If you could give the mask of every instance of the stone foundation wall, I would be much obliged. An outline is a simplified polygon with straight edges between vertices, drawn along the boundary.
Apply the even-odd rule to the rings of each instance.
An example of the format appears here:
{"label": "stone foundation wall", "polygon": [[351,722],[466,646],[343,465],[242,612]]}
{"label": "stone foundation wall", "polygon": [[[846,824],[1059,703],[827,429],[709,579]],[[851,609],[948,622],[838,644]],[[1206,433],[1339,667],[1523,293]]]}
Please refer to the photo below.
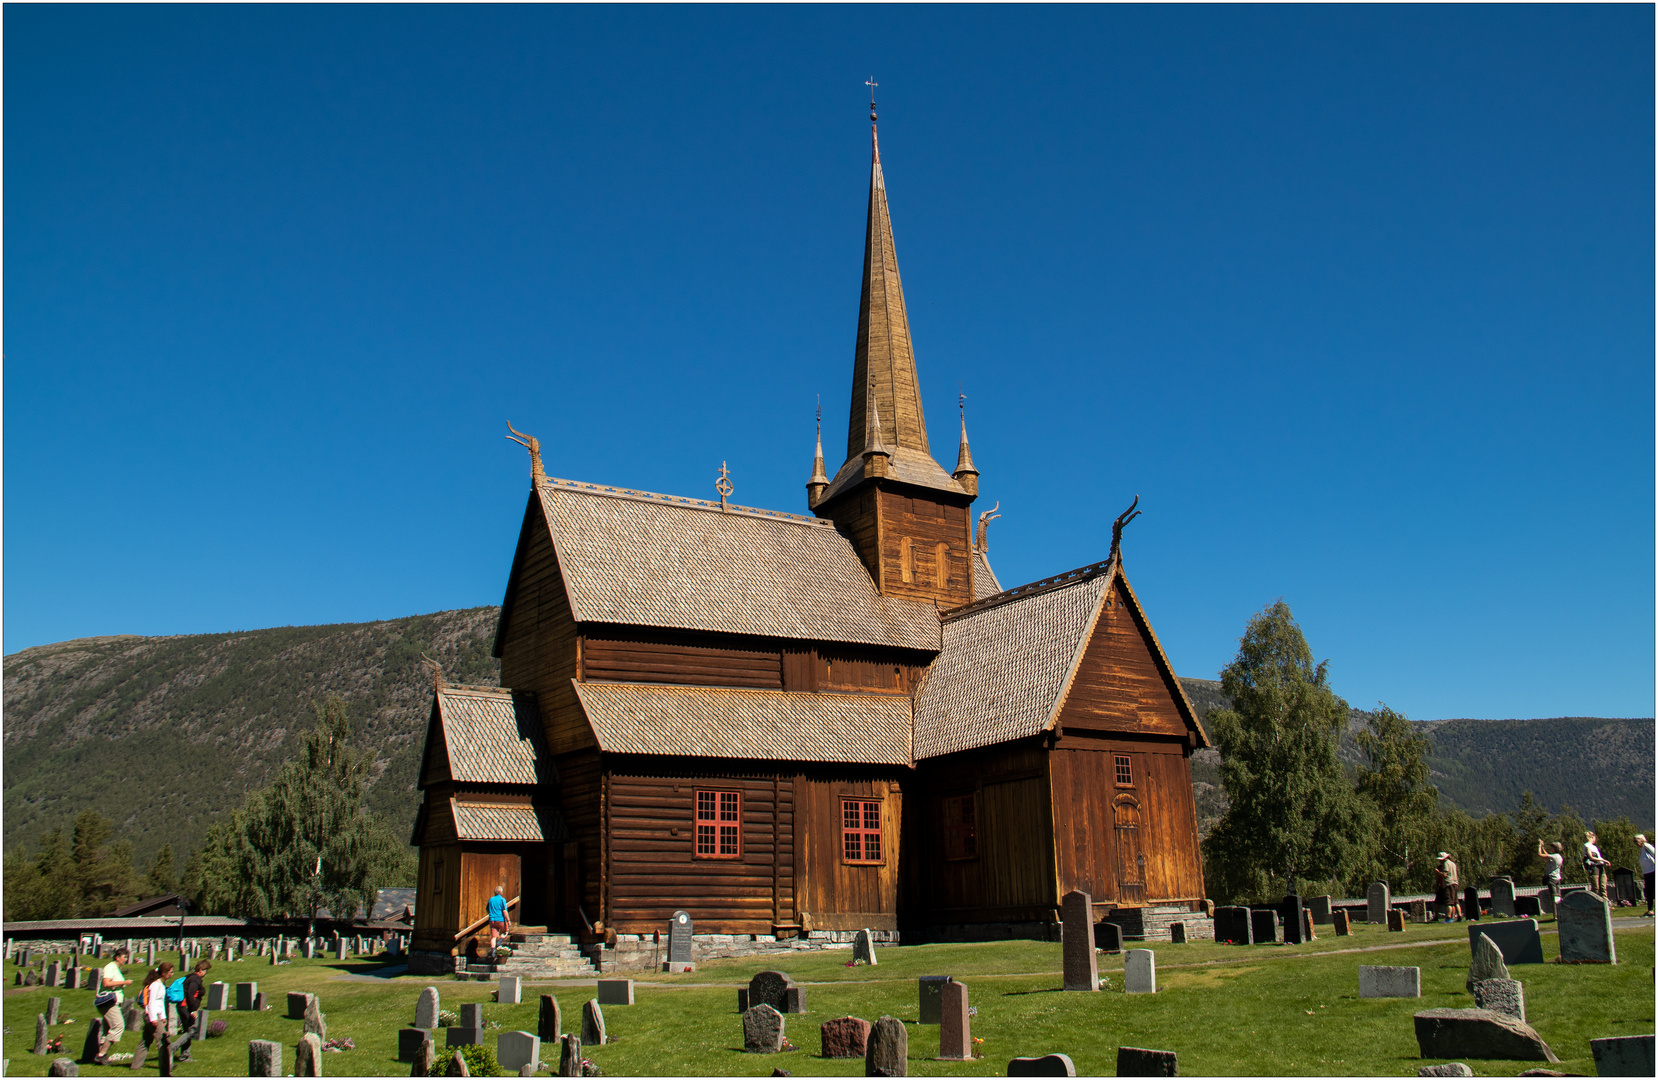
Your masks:
{"label": "stone foundation wall", "polygon": [[[851,950],[856,931],[809,931],[802,937],[780,939],[771,935],[693,935],[692,961],[696,963],[732,957],[784,957],[805,951],[820,950]],[[582,946],[582,952],[602,973],[659,970],[668,957],[666,935],[618,935],[615,946],[590,945]],[[900,931],[870,931],[878,945],[895,945],[900,943]]]}
{"label": "stone foundation wall", "polygon": [[411,950],[408,955],[408,973],[415,975],[448,975],[463,971],[465,966],[465,956],[452,956],[446,953],[422,950]]}

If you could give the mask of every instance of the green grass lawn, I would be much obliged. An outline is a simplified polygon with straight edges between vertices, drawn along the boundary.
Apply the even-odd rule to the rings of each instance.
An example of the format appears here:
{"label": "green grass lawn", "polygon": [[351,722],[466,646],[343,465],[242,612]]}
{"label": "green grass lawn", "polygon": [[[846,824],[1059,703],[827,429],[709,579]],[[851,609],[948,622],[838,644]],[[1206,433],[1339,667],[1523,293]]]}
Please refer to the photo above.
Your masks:
{"label": "green grass lawn", "polygon": [[[1058,944],[1022,942],[882,948],[877,967],[845,967],[846,951],[790,956],[772,962],[806,988],[809,1014],[787,1017],[787,1037],[802,1049],[774,1056],[744,1055],[734,989],[769,964],[758,960],[709,961],[685,976],[637,975],[635,1006],[606,1008],[607,1027],[616,1042],[585,1051],[609,1075],[768,1075],[778,1066],[798,1075],[862,1075],[862,1062],[821,1060],[817,1024],[840,1015],[899,1017],[909,1025],[911,1075],[1000,1075],[1011,1057],[1062,1051],[1070,1054],[1081,1073],[1111,1075],[1120,1044],[1178,1051],[1186,1075],[1413,1075],[1425,1062],[1418,1057],[1410,1015],[1423,1008],[1472,1006],[1463,986],[1469,955],[1463,926],[1413,926],[1403,935],[1364,925],[1345,939],[1327,933],[1308,945],[1240,947],[1202,943],[1158,947],[1158,995],[1123,995],[1120,956],[1101,956],[1101,970],[1116,990],[1090,995],[1060,991]],[[248,1039],[263,1038],[284,1043],[284,1068],[291,1071],[301,1022],[286,1019],[285,992],[302,989],[321,995],[331,1036],[352,1036],[358,1049],[324,1057],[331,1075],[408,1075],[409,1067],[396,1061],[397,1028],[410,1023],[419,988],[435,983],[448,1010],[463,1002],[486,1002],[485,1016],[505,1030],[535,1031],[539,993],[557,994],[568,1030],[579,1030],[581,1006],[595,991],[578,981],[528,987],[523,1006],[496,1006],[490,983],[404,976],[368,979],[381,965],[352,961],[300,961],[277,967],[251,960],[214,966],[211,979],[257,981],[274,1003],[269,1013],[217,1013],[230,1024],[226,1036],[201,1043],[177,1075],[246,1075]],[[1562,1060],[1560,1070],[1594,1075],[1589,1039],[1654,1031],[1652,922],[1627,916],[1619,919],[1617,967],[1525,965],[1513,971],[1525,983],[1528,1019]],[[968,983],[982,1061],[938,1063],[938,1028],[917,1026],[917,977],[950,974]],[[49,1059],[31,1055],[35,1015],[44,1010],[48,990],[7,987],[4,996],[4,1051],[11,1075],[44,1075]],[[1422,968],[1421,1000],[1359,1000],[1357,968],[1362,962]],[[77,1058],[92,1014],[90,991],[54,990],[63,1001],[58,1027],[67,1055]],[[1470,1062],[1480,1075],[1516,1075],[1534,1062]],[[1551,962],[1559,953],[1548,919],[1542,944]],[[128,1068],[82,1066],[82,1075],[132,1073]],[[120,1049],[135,1050],[138,1038],[129,1032]],[[1337,951],[1401,945],[1369,953]]]}

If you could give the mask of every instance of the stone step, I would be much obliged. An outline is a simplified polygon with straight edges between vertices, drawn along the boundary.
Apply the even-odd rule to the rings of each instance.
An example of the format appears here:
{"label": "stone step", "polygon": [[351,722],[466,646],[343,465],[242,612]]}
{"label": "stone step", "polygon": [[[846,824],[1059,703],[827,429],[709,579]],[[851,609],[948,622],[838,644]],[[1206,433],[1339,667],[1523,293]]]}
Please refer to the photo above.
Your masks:
{"label": "stone step", "polygon": [[508,936],[511,943],[567,945],[573,944],[573,938],[567,934],[551,934],[543,932],[535,932],[525,931],[512,933]]}

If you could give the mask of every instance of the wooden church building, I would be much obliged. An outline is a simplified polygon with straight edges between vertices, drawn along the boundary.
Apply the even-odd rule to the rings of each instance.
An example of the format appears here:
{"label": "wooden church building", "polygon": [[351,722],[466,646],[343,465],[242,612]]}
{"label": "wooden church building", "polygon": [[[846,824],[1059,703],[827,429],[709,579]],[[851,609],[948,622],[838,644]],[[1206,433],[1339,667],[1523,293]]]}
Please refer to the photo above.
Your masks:
{"label": "wooden church building", "polygon": [[1155,937],[1155,919],[1202,909],[1203,882],[1188,756],[1209,742],[1125,574],[1116,536],[1104,561],[1007,590],[997,581],[970,512],[980,488],[963,421],[954,471],[942,469],[929,446],[877,142],[874,146],[846,459],[830,477],[819,437],[804,516],[546,477],[531,438],[532,483],[495,638],[502,688],[437,684],[426,738],[415,839],[421,849],[413,954],[425,969],[447,970],[480,934],[486,900],[501,885],[518,924],[545,925],[590,944],[663,931],[675,909],[690,911],[698,933],[826,938],[864,927],[922,939],[955,936],[1051,936],[1064,893],[1089,891],[1099,916]]}

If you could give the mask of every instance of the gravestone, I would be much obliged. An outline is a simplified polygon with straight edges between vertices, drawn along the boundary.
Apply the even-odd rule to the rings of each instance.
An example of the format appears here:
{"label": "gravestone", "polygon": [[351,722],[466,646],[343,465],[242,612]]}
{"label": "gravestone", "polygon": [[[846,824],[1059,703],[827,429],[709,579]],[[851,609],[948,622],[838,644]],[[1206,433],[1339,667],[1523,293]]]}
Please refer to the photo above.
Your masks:
{"label": "gravestone", "polygon": [[1583,891],[1566,894],[1557,906],[1557,927],[1559,935],[1560,958],[1562,963],[1617,963],[1615,942],[1612,931],[1609,903],[1591,892]]}
{"label": "gravestone", "polygon": [[49,1023],[45,1013],[37,1014],[34,1045],[32,1053],[38,1055],[44,1055],[48,1053],[49,1034]]}
{"label": "gravestone", "polygon": [[321,1040],[326,1041],[328,1037],[327,1033],[326,1016],[320,1009],[320,1001],[315,995],[311,995],[307,1005],[303,1021],[303,1029],[305,1033],[318,1035]]}
{"label": "gravestone", "polygon": [[[600,979],[597,983],[597,999],[601,1005],[634,1005],[634,985],[631,979],[611,980]],[[751,999],[753,994],[751,980]]]}
{"label": "gravestone", "polygon": [[1098,992],[1099,984],[1093,929],[1092,901],[1089,894],[1079,891],[1071,891],[1062,898],[1063,987],[1067,991],[1087,991]]}
{"label": "gravestone", "polygon": [[747,1008],[763,1004],[768,1005],[781,1012],[786,1008],[786,990],[793,985],[793,980],[786,974],[776,971],[763,971],[751,978],[748,988]]}
{"label": "gravestone", "polygon": [[1302,930],[1303,942],[1309,942],[1316,939],[1317,936],[1314,930],[1314,925],[1312,913],[1310,910],[1303,909],[1303,925]]}
{"label": "gravestone", "polygon": [[1278,926],[1278,913],[1271,909],[1250,909],[1251,929],[1252,940],[1256,944],[1275,944],[1279,941]]}
{"label": "gravestone", "polygon": [[1590,1043],[1598,1076],[1651,1077],[1655,1075],[1655,1038],[1653,1034],[1593,1039]]}
{"label": "gravestone", "polygon": [[1332,923],[1338,936],[1351,936],[1349,913],[1339,910],[1332,913]]}
{"label": "gravestone", "polygon": [[1367,922],[1380,924],[1386,922],[1391,903],[1391,894],[1389,886],[1384,882],[1376,882],[1370,886],[1367,895]]}
{"label": "gravestone", "polygon": [[428,1032],[428,1037],[424,1040],[411,1068],[411,1077],[419,1077],[430,1076],[435,1069],[438,1058],[434,1039]]}
{"label": "gravestone", "polygon": [[1124,935],[1120,924],[1113,922],[1102,922],[1094,923],[1093,929],[1095,946],[1097,950],[1115,953],[1122,951]]}
{"label": "gravestone", "polygon": [[1186,943],[1186,928],[1183,922],[1170,923],[1169,931],[1171,944],[1182,944]]}
{"label": "gravestone", "polygon": [[855,935],[853,945],[853,958],[855,962],[861,962],[875,966],[878,962],[875,955],[875,948],[872,932],[867,929],[862,929]]}
{"label": "gravestone", "polygon": [[82,981],[82,974],[83,970],[78,964],[72,963],[68,968],[66,972],[66,983],[65,985],[67,989],[79,989]]}
{"label": "gravestone", "polygon": [[92,1020],[87,1025],[88,1029],[83,1044],[81,1059],[83,1063],[91,1064],[97,1056],[105,1027],[104,1022],[101,1018]]}
{"label": "gravestone", "polygon": [[889,1016],[883,1016],[872,1025],[866,1047],[865,1077],[907,1077],[908,1036],[906,1026],[900,1021]]}
{"label": "gravestone", "polygon": [[1476,1008],[1485,1009],[1507,1014],[1526,1022],[1523,984],[1510,978],[1493,978],[1474,982],[1472,988]]}
{"label": "gravestone", "polygon": [[1504,877],[1494,877],[1491,881],[1491,911],[1494,917],[1514,917],[1516,913],[1514,906],[1514,886],[1511,879]]}
{"label": "gravestone", "polygon": [[1420,1055],[1425,1058],[1452,1059],[1459,1058],[1548,1061],[1557,1062],[1557,1058],[1537,1033],[1526,1024],[1511,1016],[1489,1010],[1437,1008],[1416,1013],[1413,1018]]}
{"label": "gravestone", "polygon": [[296,1060],[295,1077],[322,1077],[322,1055],[321,1042],[315,1034],[305,1034],[301,1038],[296,1049]]}
{"label": "gravestone", "polygon": [[760,1004],[752,1007],[742,1014],[745,1053],[777,1053],[783,1049],[784,1037],[784,1022],[782,1014],[778,1010],[767,1004]]}
{"label": "gravestone", "polygon": [[554,995],[540,995],[537,1036],[545,1043],[550,1044],[562,1039],[562,1020],[560,1007]]}
{"label": "gravestone", "polygon": [[1633,904],[1641,900],[1640,888],[1636,885],[1636,879],[1632,870],[1620,867],[1615,869],[1612,874],[1613,887],[1617,900],[1621,904]]}
{"label": "gravestone", "polygon": [[1481,913],[1478,889],[1473,884],[1464,888],[1462,895],[1462,914],[1466,920],[1479,921]]}
{"label": "gravestone", "polygon": [[1545,887],[1537,896],[1542,915],[1554,915],[1556,911],[1556,900],[1553,888]]}
{"label": "gravestone", "polygon": [[819,1026],[823,1058],[863,1058],[867,1050],[867,1043],[872,1025],[868,1021],[849,1016],[828,1021]]}
{"label": "gravestone", "polygon": [[1541,917],[1541,904],[1537,896],[1533,895],[1517,895],[1515,899],[1515,908],[1517,917]]}
{"label": "gravestone", "polygon": [[1476,982],[1493,979],[1509,979],[1510,975],[1501,951],[1489,934],[1479,933],[1473,944],[1470,968],[1465,981],[1465,988],[1471,993]]}
{"label": "gravestone", "polygon": [[431,1031],[407,1026],[398,1030],[398,1062],[415,1062],[423,1060],[426,1045],[433,1042]]}
{"label": "gravestone", "polygon": [[1122,1046],[1118,1051],[1116,1075],[1120,1077],[1130,1076],[1139,1077],[1169,1077],[1178,1076],[1177,1055],[1173,1052]]}
{"label": "gravestone", "polygon": [[738,1000],[737,1011],[740,1013],[746,1011],[749,1006],[749,990],[745,987],[737,989],[737,996]]}
{"label": "gravestone", "polygon": [[1410,902],[1410,915],[1411,921],[1420,924],[1428,923],[1430,920],[1427,900],[1417,899]]}
{"label": "gravestone", "polygon": [[1406,926],[1404,913],[1397,909],[1391,907],[1387,913],[1387,920],[1388,930],[1392,932],[1406,932]]}
{"label": "gravestone", "polygon": [[[437,987],[429,986],[422,990],[417,999],[415,1011],[414,1027],[429,1030],[436,1029],[440,1023],[440,995]],[[289,993],[289,1017],[293,1018],[295,1011],[295,997],[305,996]],[[304,1003],[302,999],[299,1004],[300,1015],[303,1016]]]}
{"label": "gravestone", "polygon": [[527,1065],[538,1070],[540,1063],[540,1040],[537,1036],[521,1031],[511,1031],[503,1033],[498,1037],[496,1055],[498,1063],[503,1068],[517,1072]]}
{"label": "gravestone", "polygon": [[1289,894],[1281,901],[1279,909],[1280,919],[1283,929],[1283,940],[1285,944],[1300,944],[1304,942],[1304,931],[1305,921],[1303,913],[1305,909],[1302,899],[1296,894]]}
{"label": "gravestone", "polygon": [[483,1007],[481,1003],[463,1003],[460,1008],[460,1026],[476,1028],[485,1028],[485,1021],[483,1013]]}
{"label": "gravestone", "polygon": [[47,1003],[46,1018],[48,1026],[56,1026],[59,1021],[59,1015],[61,1007],[61,999],[57,997],[49,997]]}
{"label": "gravestone", "polygon": [[1009,1061],[1007,1073],[1008,1077],[1073,1077],[1077,1075],[1074,1064],[1067,1054],[1057,1053],[1034,1057],[1024,1057],[1014,1058]]}
{"label": "gravestone", "polygon": [[[502,975],[498,982],[497,999],[498,1003],[515,1005],[522,1004],[522,981],[518,976]],[[603,999],[605,983],[601,981],[600,986],[601,1002]],[[631,990],[631,981],[629,986]]]}
{"label": "gravestone", "polygon": [[1244,945],[1253,944],[1252,923],[1247,906],[1221,906],[1216,908],[1214,918],[1215,940],[1221,942]]}
{"label": "gravestone", "polygon": [[785,1006],[780,1011],[785,1014],[803,1014],[807,1012],[805,989],[791,984],[785,991]]}
{"label": "gravestone", "polygon": [[446,1051],[456,1048],[471,1045],[484,1045],[486,1029],[481,1025],[472,1026],[462,1025],[445,1028],[446,1037],[445,1046]]}
{"label": "gravestone", "polygon": [[238,982],[235,990],[236,1000],[236,1009],[240,1011],[252,1011],[255,1007],[255,1001],[258,991],[256,982]]}
{"label": "gravestone", "polygon": [[581,1064],[582,1060],[580,1039],[577,1035],[568,1034],[561,1037],[560,1042],[560,1060],[558,1074],[562,1077],[578,1077],[582,1075]]}
{"label": "gravestone", "polygon": [[457,1050],[450,1059],[446,1074],[450,1077],[470,1077],[470,1070],[464,1054]]}
{"label": "gravestone", "polygon": [[1420,996],[1420,967],[1380,966],[1360,965],[1359,972],[1360,998],[1416,998]]}
{"label": "gravestone", "polygon": [[170,1034],[164,1029],[159,1036],[158,1074],[163,1077],[171,1077],[173,1073],[174,1055]]}
{"label": "gravestone", "polygon": [[694,924],[690,915],[682,910],[674,912],[670,919],[668,945],[668,970],[680,972],[690,970],[693,963],[693,936]]}
{"label": "gravestone", "polygon": [[345,960],[348,956],[348,951],[347,942],[343,937],[336,943],[336,960]]}
{"label": "gravestone", "polygon": [[127,1031],[139,1031],[141,1011],[137,1000],[127,1000],[121,1007],[123,1023]]}
{"label": "gravestone", "polygon": [[940,1039],[939,1059],[944,1060],[971,1060],[973,1056],[968,991],[966,985],[952,978],[942,986],[941,998]]}
{"label": "gravestone", "polygon": [[941,1023],[942,993],[944,985],[951,980],[948,976],[921,977],[918,981],[918,1023],[924,1025],[935,1025]]}
{"label": "gravestone", "polygon": [[1126,993],[1157,993],[1157,988],[1154,950],[1141,948],[1129,950],[1125,956],[1124,978]]}
{"label": "gravestone", "polygon": [[48,1076],[55,1077],[79,1077],[78,1064],[74,1061],[66,1057],[55,1058],[49,1067]]}
{"label": "gravestone", "polygon": [[1479,934],[1489,936],[1500,951],[1503,959],[1508,964],[1533,963],[1543,963],[1544,959],[1536,919],[1518,919],[1513,921],[1491,923],[1469,928],[1471,952]]}
{"label": "gravestone", "polygon": [[214,1011],[220,1011],[229,1008],[230,986],[223,982],[215,982],[209,985],[205,1001],[205,1007]]}
{"label": "gravestone", "polygon": [[307,938],[304,942],[302,952],[303,958],[308,959],[315,959],[315,940],[311,938]]}
{"label": "gravestone", "polygon": [[200,1008],[195,1015],[195,1024],[192,1030],[192,1040],[199,1041],[206,1039],[211,1016],[210,1011],[205,1008]]}
{"label": "gravestone", "polygon": [[606,1041],[605,1023],[601,1007],[597,999],[591,999],[584,1004],[581,1038],[581,1045],[603,1045]]}
{"label": "gravestone", "polygon": [[1332,921],[1332,914],[1331,897],[1327,895],[1308,897],[1307,908],[1311,911],[1315,925],[1330,925]]}
{"label": "gravestone", "polygon": [[251,1040],[249,1044],[248,1073],[249,1077],[282,1077],[284,1074],[282,1066],[282,1044],[273,1041],[261,1040]]}
{"label": "gravestone", "polygon": [[[303,1019],[310,1000],[314,995],[301,992],[288,992],[287,997],[287,1019]],[[429,1026],[436,1027],[435,1023]]]}
{"label": "gravestone", "polygon": [[45,985],[49,987],[58,987],[60,982],[61,974],[61,966],[59,962],[53,961],[46,966],[45,973]]}

